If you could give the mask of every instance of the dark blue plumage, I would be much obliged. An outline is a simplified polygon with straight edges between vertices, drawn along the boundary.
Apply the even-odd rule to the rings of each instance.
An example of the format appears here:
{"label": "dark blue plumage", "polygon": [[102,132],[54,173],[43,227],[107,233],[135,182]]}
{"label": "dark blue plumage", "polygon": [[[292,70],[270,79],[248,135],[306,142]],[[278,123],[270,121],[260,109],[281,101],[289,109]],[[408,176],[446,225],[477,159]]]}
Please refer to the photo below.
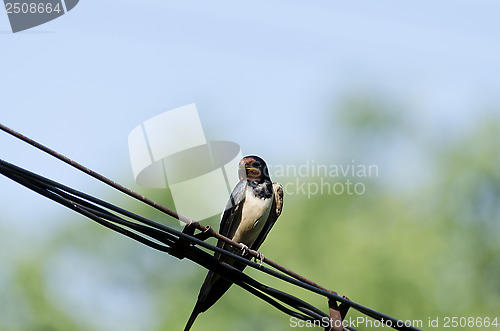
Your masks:
{"label": "dark blue plumage", "polygon": [[[246,156],[240,162],[238,171],[240,180],[233,190],[225,209],[221,217],[219,233],[254,250],[258,250],[272,227],[281,213],[283,198],[283,190],[281,185],[270,180],[266,163],[259,156]],[[200,291],[197,302],[186,326],[185,331],[190,329],[198,314],[207,310],[228,290],[232,283],[210,271],[207,275]],[[245,265],[225,257],[221,257],[221,253],[214,253],[215,257],[223,260],[240,270],[244,269]],[[217,246],[230,251],[236,252],[240,249],[231,246],[219,240]]]}

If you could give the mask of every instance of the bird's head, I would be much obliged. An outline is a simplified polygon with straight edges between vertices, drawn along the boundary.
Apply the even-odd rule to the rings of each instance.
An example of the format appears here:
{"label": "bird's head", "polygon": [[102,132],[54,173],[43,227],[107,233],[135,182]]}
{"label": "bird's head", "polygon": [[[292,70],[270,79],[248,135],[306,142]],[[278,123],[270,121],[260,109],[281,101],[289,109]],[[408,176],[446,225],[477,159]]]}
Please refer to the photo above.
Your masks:
{"label": "bird's head", "polygon": [[251,180],[257,180],[259,181],[265,179],[269,179],[269,174],[267,166],[264,160],[257,156],[247,156],[243,158],[239,163],[239,169],[238,171],[240,180],[244,179]]}

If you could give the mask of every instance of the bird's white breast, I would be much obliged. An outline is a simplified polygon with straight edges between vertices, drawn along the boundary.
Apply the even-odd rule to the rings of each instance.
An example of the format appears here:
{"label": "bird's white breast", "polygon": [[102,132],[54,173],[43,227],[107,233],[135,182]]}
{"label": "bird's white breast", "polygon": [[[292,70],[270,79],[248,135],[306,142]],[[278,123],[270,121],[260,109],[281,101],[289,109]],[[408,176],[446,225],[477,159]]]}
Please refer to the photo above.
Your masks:
{"label": "bird's white breast", "polygon": [[252,245],[260,233],[269,215],[273,198],[264,199],[256,197],[251,187],[247,187],[245,199],[243,206],[240,223],[234,235],[233,240],[237,242],[242,243],[248,246]]}

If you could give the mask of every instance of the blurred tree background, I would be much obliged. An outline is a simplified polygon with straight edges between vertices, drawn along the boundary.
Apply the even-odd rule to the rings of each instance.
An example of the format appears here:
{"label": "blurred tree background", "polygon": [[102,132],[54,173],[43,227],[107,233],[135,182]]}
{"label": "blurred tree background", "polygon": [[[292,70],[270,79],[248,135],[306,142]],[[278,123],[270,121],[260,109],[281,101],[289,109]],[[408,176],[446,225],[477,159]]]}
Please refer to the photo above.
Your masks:
{"label": "blurred tree background", "polygon": [[[260,250],[271,259],[359,303],[403,320],[423,320],[425,330],[428,318],[450,316],[497,317],[500,311],[500,159],[500,126],[495,111],[485,112],[458,134],[449,135],[445,126],[436,134],[416,125],[410,114],[401,111],[406,107],[368,94],[348,95],[325,116],[343,130],[333,132],[331,122],[318,131],[336,152],[325,152],[323,163],[349,164],[353,158],[359,163],[378,164],[379,177],[356,178],[366,186],[365,194],[316,194],[309,197],[297,193],[285,196],[284,212]],[[1,243],[0,304],[0,331],[110,330],[181,330],[191,312],[206,271],[186,260],[180,261],[114,233],[78,215],[65,211],[60,214],[66,223],[45,240],[30,242],[28,233],[9,233],[8,240]],[[237,287],[233,287],[215,306],[198,318],[192,330],[290,330],[289,317]],[[319,297],[260,274],[254,270],[246,271],[263,282],[294,294],[326,310],[327,302]],[[178,223],[146,207],[136,206],[134,212],[178,228]],[[402,176],[391,176],[401,164],[396,160],[403,155],[417,160],[413,167],[398,171]],[[145,194],[171,207],[163,190]],[[0,231],[6,231],[11,219],[2,219]],[[294,183],[295,178],[280,177],[273,180]],[[123,198],[122,206],[129,206],[129,199]],[[306,182],[319,182],[317,178],[309,177]],[[352,309],[348,316],[361,316]],[[332,183],[343,178],[325,178]]]}

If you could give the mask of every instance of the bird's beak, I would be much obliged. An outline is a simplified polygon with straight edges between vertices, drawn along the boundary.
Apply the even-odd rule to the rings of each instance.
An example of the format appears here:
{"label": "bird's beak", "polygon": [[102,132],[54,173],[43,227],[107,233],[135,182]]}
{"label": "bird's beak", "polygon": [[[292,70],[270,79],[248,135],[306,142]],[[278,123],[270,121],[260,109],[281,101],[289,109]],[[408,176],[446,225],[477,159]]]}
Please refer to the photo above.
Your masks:
{"label": "bird's beak", "polygon": [[240,165],[239,167],[239,171],[243,170],[244,169],[245,171],[251,169],[255,169],[255,167],[250,166],[252,165],[245,164],[244,165]]}
{"label": "bird's beak", "polygon": [[246,173],[247,168],[246,170],[246,165],[240,165],[238,169],[238,172],[240,180],[244,178],[246,178],[246,174],[247,172]]}

